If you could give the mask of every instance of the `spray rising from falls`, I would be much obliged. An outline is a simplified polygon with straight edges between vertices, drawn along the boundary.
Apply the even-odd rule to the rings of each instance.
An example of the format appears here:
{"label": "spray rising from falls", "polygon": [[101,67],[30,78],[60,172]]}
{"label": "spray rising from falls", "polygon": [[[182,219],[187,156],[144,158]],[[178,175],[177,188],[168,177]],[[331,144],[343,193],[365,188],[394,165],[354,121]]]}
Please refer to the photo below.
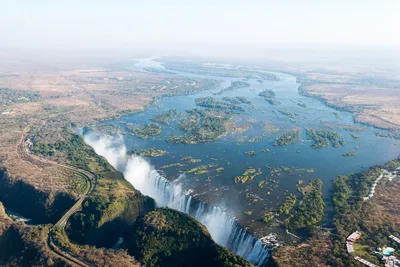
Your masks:
{"label": "spray rising from falls", "polygon": [[99,137],[89,133],[84,136],[85,142],[94,148],[97,153],[105,158],[119,171],[123,172],[125,177],[133,186],[144,194],[154,198],[158,206],[172,208],[193,216],[199,221],[205,225],[214,240],[219,244],[227,248],[234,253],[243,257],[254,264],[260,265],[265,262],[269,255],[268,248],[261,241],[256,239],[239,225],[232,216],[229,215],[220,208],[211,206],[204,202],[194,199],[186,192],[182,188],[179,182],[171,182],[159,174],[156,170],[152,169],[150,164],[142,158],[134,156],[127,156],[122,136],[115,138],[107,137]]}

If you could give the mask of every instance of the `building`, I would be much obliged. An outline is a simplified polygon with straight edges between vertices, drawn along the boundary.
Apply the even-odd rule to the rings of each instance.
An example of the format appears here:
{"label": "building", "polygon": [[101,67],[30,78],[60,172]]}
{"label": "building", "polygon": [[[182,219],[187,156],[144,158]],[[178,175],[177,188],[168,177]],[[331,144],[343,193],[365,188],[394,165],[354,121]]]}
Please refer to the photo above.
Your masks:
{"label": "building", "polygon": [[385,256],[382,258],[385,263],[385,267],[395,267],[400,266],[400,260],[399,260],[394,256]]}
{"label": "building", "polygon": [[355,259],[356,260],[362,263],[367,266],[372,267],[378,267],[378,266],[366,260],[361,258],[362,257],[356,256]]}
{"label": "building", "polygon": [[361,233],[358,231],[353,232],[349,237],[348,235],[347,241],[353,243],[361,237]]}
{"label": "building", "polygon": [[353,243],[349,242],[346,242],[346,246],[348,254],[349,253],[354,253],[354,250]]}
{"label": "building", "polygon": [[398,237],[391,235],[388,237],[394,240],[394,241],[400,244],[400,239]]}

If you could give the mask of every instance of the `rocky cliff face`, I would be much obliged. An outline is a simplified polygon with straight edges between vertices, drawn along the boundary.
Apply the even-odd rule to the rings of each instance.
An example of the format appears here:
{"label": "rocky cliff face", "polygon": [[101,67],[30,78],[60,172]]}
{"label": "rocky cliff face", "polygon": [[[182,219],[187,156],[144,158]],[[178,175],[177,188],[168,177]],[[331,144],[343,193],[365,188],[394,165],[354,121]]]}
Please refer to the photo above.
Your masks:
{"label": "rocky cliff face", "polygon": [[66,266],[65,262],[50,252],[46,244],[48,232],[50,228],[48,225],[42,226],[27,227],[25,224],[16,222],[9,218],[5,212],[4,207],[0,201],[0,266]]}
{"label": "rocky cliff face", "polygon": [[82,211],[78,212],[71,217],[67,226],[67,232],[70,238],[76,242],[107,247],[112,247],[121,236],[125,239],[128,234],[132,232],[133,225],[137,217],[144,214],[149,211],[154,209],[156,205],[153,199],[143,195],[137,190],[132,187],[123,177],[121,173],[114,171],[99,178],[98,183],[93,193],[84,201]]}
{"label": "rocky cliff face", "polygon": [[147,266],[217,266],[252,266],[242,258],[231,253],[227,250],[214,242],[205,227],[190,216],[175,210],[162,208],[152,211],[142,216],[136,221],[134,231],[130,236],[129,241],[129,252],[142,262]]}
{"label": "rocky cliff face", "polygon": [[0,201],[8,208],[20,214],[25,217],[30,218],[34,224],[38,224],[55,223],[76,201],[69,195],[65,193],[49,192],[43,191],[21,180],[15,179],[11,179],[8,175],[6,169],[0,169]]}

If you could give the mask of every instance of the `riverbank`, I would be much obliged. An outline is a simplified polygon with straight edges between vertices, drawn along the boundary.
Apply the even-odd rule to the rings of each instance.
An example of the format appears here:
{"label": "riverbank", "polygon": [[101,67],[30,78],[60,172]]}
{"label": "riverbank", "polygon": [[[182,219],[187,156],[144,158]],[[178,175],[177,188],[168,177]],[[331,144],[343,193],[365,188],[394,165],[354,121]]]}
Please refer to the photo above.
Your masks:
{"label": "riverbank", "polygon": [[[124,105],[117,110],[112,109],[118,104],[119,98],[114,98],[108,102],[101,102],[107,96],[94,92],[97,98],[87,106],[81,104],[64,109],[59,106],[48,106],[49,98],[44,98],[43,111],[31,118],[38,127],[27,128],[33,142],[37,143],[36,152],[50,158],[92,169],[104,176],[95,193],[86,204],[84,210],[71,220],[71,232],[74,240],[98,242],[86,236],[104,236],[109,232],[115,240],[106,240],[113,245],[123,229],[117,221],[127,219],[134,220],[144,208],[135,202],[140,193],[132,189],[127,180],[145,194],[154,194],[160,204],[167,195],[174,200],[171,206],[196,218],[206,226],[219,242],[239,254],[251,259],[258,255],[254,262],[260,262],[266,251],[254,235],[273,244],[272,239],[264,238],[273,230],[272,223],[283,231],[284,222],[273,219],[269,220],[291,194],[300,199],[300,182],[306,182],[319,176],[324,179],[324,198],[330,197],[326,194],[330,187],[330,179],[338,173],[353,172],[362,166],[376,164],[376,160],[367,156],[380,154],[379,161],[391,156],[384,148],[393,146],[389,140],[366,146],[370,141],[381,140],[368,129],[360,135],[357,140],[341,130],[346,145],[360,147],[359,156],[343,159],[341,147],[326,147],[316,150],[310,148],[304,133],[305,127],[320,128],[322,121],[335,122],[343,121],[351,127],[353,122],[347,115],[339,112],[335,114],[317,101],[299,96],[293,77],[277,74],[262,77],[252,71],[253,78],[234,75],[234,79],[246,79],[246,86],[225,90],[229,85],[220,83],[211,90],[200,90],[196,81],[209,81],[195,74],[196,80],[183,72],[175,75],[189,76],[174,80],[178,85],[174,84],[170,78],[159,80],[162,86],[140,88],[138,97],[145,95],[146,90],[157,90],[157,96],[152,95],[142,99],[142,103],[153,103],[140,112],[130,113],[133,109],[123,109]],[[76,135],[70,136],[71,126],[93,124],[96,120],[84,115],[93,111],[96,118],[103,118],[105,124],[112,123],[120,127],[147,125],[152,118],[163,124],[151,135],[139,131],[135,133],[146,140],[127,134],[121,142],[127,145],[127,150],[138,151],[152,147],[150,155],[163,150],[150,160],[157,170],[162,166],[171,166],[154,175],[151,186],[157,189],[157,194],[129,179],[116,172],[108,172],[103,169],[108,163],[102,160],[98,155],[88,158],[88,150]],[[228,133],[221,134],[222,125],[219,120],[207,120],[207,128],[198,127],[199,133],[210,135],[209,129],[219,134],[212,138],[205,138],[201,144],[171,144],[165,142],[165,138],[180,131],[178,115],[167,121],[159,117],[166,109],[179,108],[181,113],[192,110],[196,104],[195,97],[205,97],[212,93],[216,100],[210,108],[203,100],[201,107],[224,119],[215,109],[220,109],[230,103],[245,100],[240,110],[241,114],[228,122],[233,130]],[[54,170],[47,166],[32,166],[11,153],[6,156],[10,169],[14,175],[22,174],[40,187],[78,194],[82,191],[81,183],[70,184],[71,179],[51,179]],[[272,146],[287,129],[301,128],[293,141],[282,143],[286,146]],[[272,89],[279,102],[279,106],[271,106],[259,93],[267,87]],[[244,183],[234,183],[234,178],[250,169],[257,169],[256,175]],[[266,123],[276,125],[277,131],[261,137],[260,132]],[[155,185],[164,185],[168,182],[174,193],[179,187],[180,193],[176,196]],[[24,117],[15,117],[11,133],[18,133],[22,128],[17,122]],[[117,120],[109,120],[107,115],[115,115],[115,111],[126,115]],[[183,93],[168,97],[155,99],[161,96],[171,96],[162,91],[167,90]],[[112,159],[108,161],[117,168],[120,164],[126,167],[122,161]],[[113,82],[130,85],[121,75],[122,79],[112,78]],[[219,76],[212,77],[225,80],[232,85],[232,80]],[[36,176],[39,170],[47,170],[46,175]],[[24,172],[18,172],[15,166],[23,166]],[[96,113],[93,107],[101,109],[106,113]],[[218,219],[214,221],[206,219],[208,215]],[[200,115],[195,126],[202,123]],[[17,134],[12,138],[7,135],[7,140],[18,138]],[[184,86],[194,86],[198,89],[188,89]],[[41,108],[42,103],[31,102]],[[244,153],[253,151],[251,157]],[[180,92],[175,86],[183,86]],[[90,218],[87,214],[94,214],[95,218]],[[221,224],[223,229],[214,227]],[[248,142],[238,142],[239,138]],[[77,146],[84,149],[76,151]],[[281,243],[282,239],[278,238],[277,243]],[[101,234],[95,232],[101,228]],[[121,134],[128,133],[124,129]]]}
{"label": "riverbank", "polygon": [[[348,86],[352,86],[358,88],[359,84],[353,84],[352,82],[339,84],[326,83],[316,80],[307,80],[301,77],[297,80],[300,84],[299,89],[299,93],[305,96],[316,98],[328,106],[338,110],[347,111],[352,113],[354,117],[354,121],[366,125],[372,126],[379,129],[390,130],[400,130],[400,111],[396,101],[392,95],[392,89],[380,90],[382,95],[378,96],[366,90],[353,90]],[[388,91],[388,96],[385,95],[385,91]],[[365,86],[370,87],[370,85]]]}

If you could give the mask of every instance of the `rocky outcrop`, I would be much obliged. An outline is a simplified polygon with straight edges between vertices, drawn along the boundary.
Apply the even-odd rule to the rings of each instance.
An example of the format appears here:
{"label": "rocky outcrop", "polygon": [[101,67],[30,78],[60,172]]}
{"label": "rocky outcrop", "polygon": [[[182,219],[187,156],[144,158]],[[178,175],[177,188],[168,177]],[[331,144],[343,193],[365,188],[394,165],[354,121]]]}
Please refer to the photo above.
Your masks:
{"label": "rocky outcrop", "polygon": [[8,208],[22,215],[23,216],[31,219],[33,224],[38,224],[55,223],[76,201],[69,195],[65,193],[51,192],[42,191],[27,183],[22,180],[16,179],[11,179],[8,175],[7,170],[3,168],[4,169],[0,169],[0,201]]}
{"label": "rocky outcrop", "polygon": [[190,216],[172,209],[162,208],[150,212],[139,218],[135,224],[134,232],[130,236],[128,241],[129,245],[129,252],[136,258],[147,266],[217,266],[253,266],[242,258],[233,254],[213,241],[209,233],[205,227]]}
{"label": "rocky outcrop", "polygon": [[132,229],[137,217],[144,214],[149,211],[153,210],[156,206],[155,202],[152,198],[142,195],[139,191],[135,189],[125,180],[120,172],[114,171],[100,178],[92,195],[84,201],[82,211],[76,213],[70,218],[66,229],[69,236],[75,242],[99,246],[112,247],[120,237],[124,238],[132,232]]}

